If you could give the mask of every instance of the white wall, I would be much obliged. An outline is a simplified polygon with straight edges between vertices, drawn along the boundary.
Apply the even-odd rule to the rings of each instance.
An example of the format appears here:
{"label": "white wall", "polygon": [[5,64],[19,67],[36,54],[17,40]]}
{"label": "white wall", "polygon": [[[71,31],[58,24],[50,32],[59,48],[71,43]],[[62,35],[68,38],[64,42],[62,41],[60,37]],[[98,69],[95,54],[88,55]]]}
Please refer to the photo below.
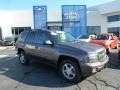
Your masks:
{"label": "white wall", "polygon": [[101,15],[101,33],[107,33],[107,27],[108,29],[107,24],[107,16]]}
{"label": "white wall", "polygon": [[33,16],[31,11],[0,11],[0,26],[2,30],[3,37],[10,36],[12,36],[12,32],[11,27],[24,27],[31,26],[33,29]]}
{"label": "white wall", "polygon": [[116,0],[114,1],[100,5],[98,7],[101,14],[111,13],[120,11],[120,0]]}
{"label": "white wall", "polygon": [[[107,25],[108,28],[115,27],[120,27],[120,21],[116,21],[114,22],[108,22]],[[106,14],[106,16],[119,15],[120,15],[120,10],[119,12],[109,13],[111,14]]]}
{"label": "white wall", "polygon": [[98,5],[91,7],[88,8],[88,10],[96,10],[100,12],[100,14],[107,14],[111,13],[118,12],[120,11],[120,0],[113,0],[113,1],[106,3]]}
{"label": "white wall", "polygon": [[110,28],[115,27],[120,27],[120,21],[115,21],[117,22],[108,22],[107,26]]}
{"label": "white wall", "polygon": [[[6,11],[0,10],[0,26],[2,30],[2,33],[3,37],[12,36],[12,32],[11,27],[26,27],[31,26],[32,29],[34,27],[33,24],[34,26],[33,21],[33,14],[32,10],[30,11],[25,11],[21,10],[15,11]],[[61,21],[62,17],[61,16],[61,10],[51,10],[49,11],[48,12],[48,21]]]}
{"label": "white wall", "polygon": [[94,11],[90,11],[88,12],[87,13],[87,26],[100,26],[101,24],[101,17],[99,13],[100,12]]}
{"label": "white wall", "polygon": [[48,20],[49,21],[62,21],[62,17],[61,8],[60,10],[54,9],[55,10],[50,10],[46,13],[48,13],[48,18],[47,16]]}
{"label": "white wall", "polygon": [[120,27],[120,21],[114,22],[108,22],[107,20],[107,16],[115,15],[120,14],[120,0],[114,0],[114,1],[99,5],[98,5],[88,8],[88,10],[95,10],[99,12],[97,16],[97,12],[96,14],[94,13],[89,15],[88,13],[88,15],[89,19],[88,17],[88,26],[91,25],[98,25],[95,23],[99,23],[101,26],[101,30],[102,32],[100,33],[107,33],[107,29],[111,27]]}
{"label": "white wall", "polygon": [[87,14],[87,26],[101,26],[101,33],[107,33],[107,19],[105,15],[101,15],[99,11],[89,11]]}

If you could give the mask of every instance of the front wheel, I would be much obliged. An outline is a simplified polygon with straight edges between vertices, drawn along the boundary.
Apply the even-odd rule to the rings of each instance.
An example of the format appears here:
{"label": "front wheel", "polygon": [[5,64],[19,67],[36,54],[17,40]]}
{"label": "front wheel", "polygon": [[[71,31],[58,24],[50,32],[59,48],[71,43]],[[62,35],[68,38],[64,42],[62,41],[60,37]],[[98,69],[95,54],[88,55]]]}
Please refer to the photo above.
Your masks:
{"label": "front wheel", "polygon": [[29,60],[28,60],[24,51],[20,51],[19,55],[18,53],[19,57],[19,60],[22,65],[28,65],[29,64]]}
{"label": "front wheel", "polygon": [[70,59],[67,59],[63,60],[60,64],[60,73],[63,77],[64,79],[71,83],[76,83],[82,79],[82,77],[80,69],[78,64]]}

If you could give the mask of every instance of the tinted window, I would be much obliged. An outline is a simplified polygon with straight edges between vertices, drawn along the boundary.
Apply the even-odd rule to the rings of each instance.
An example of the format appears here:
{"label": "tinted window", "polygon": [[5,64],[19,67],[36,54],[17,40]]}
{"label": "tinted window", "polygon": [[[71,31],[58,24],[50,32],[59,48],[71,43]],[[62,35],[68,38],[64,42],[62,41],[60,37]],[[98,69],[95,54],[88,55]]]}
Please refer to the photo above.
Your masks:
{"label": "tinted window", "polygon": [[19,37],[18,40],[19,41],[25,41],[26,35],[27,37],[28,32],[22,32]]}
{"label": "tinted window", "polygon": [[87,28],[88,34],[100,34],[101,32],[101,26],[88,26]]}
{"label": "tinted window", "polygon": [[81,35],[83,36],[79,37],[79,39],[89,39],[89,35]]}
{"label": "tinted window", "polygon": [[40,32],[39,31],[37,38],[37,43],[42,44],[44,44],[42,43],[46,40],[50,40],[48,33]]}
{"label": "tinted window", "polygon": [[120,15],[112,15],[114,16],[109,16],[107,17],[108,21],[109,22],[120,21]]}
{"label": "tinted window", "polygon": [[58,40],[61,42],[70,42],[75,40],[75,39],[71,34],[67,33],[59,33],[58,36]]}
{"label": "tinted window", "polygon": [[30,42],[30,43],[34,42],[35,34],[35,32],[29,32],[29,33],[26,39],[26,42]]}
{"label": "tinted window", "polygon": [[97,35],[97,38],[95,39],[100,40],[108,40],[109,38],[109,36],[107,35]]}
{"label": "tinted window", "polygon": [[49,29],[50,30],[54,31],[58,30],[62,30],[61,27],[62,26],[50,26],[48,27]]}

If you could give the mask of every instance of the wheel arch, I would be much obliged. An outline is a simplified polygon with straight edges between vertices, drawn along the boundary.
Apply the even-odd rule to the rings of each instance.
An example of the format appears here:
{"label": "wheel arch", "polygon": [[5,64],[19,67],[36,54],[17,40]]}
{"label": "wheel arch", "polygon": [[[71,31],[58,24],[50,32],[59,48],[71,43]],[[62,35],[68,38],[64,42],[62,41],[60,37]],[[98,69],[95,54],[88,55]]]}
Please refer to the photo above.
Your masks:
{"label": "wheel arch", "polygon": [[65,59],[69,59],[76,63],[80,69],[80,65],[77,59],[73,57],[65,55],[60,55],[58,59],[57,67],[59,68],[61,62],[65,60]]}
{"label": "wheel arch", "polygon": [[24,53],[24,50],[20,48],[18,48],[17,53],[18,55],[22,50]]}

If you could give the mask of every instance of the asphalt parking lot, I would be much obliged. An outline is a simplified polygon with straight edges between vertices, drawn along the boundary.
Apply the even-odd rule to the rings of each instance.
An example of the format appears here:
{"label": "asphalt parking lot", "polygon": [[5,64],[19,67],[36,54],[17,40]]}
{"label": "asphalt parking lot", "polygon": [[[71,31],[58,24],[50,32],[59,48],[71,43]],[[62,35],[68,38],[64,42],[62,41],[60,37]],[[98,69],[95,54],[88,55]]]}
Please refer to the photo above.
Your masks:
{"label": "asphalt parking lot", "polygon": [[79,83],[74,85],[68,83],[61,78],[58,73],[57,69],[54,68],[50,66],[36,62],[32,62],[29,66],[23,66],[19,63],[18,58],[14,49],[14,47],[5,47],[7,48],[0,49],[0,90],[120,90],[120,64],[118,59],[117,58],[117,54],[118,50],[116,49],[111,50],[111,54],[109,56],[110,59],[108,67],[100,72],[85,79]]}

